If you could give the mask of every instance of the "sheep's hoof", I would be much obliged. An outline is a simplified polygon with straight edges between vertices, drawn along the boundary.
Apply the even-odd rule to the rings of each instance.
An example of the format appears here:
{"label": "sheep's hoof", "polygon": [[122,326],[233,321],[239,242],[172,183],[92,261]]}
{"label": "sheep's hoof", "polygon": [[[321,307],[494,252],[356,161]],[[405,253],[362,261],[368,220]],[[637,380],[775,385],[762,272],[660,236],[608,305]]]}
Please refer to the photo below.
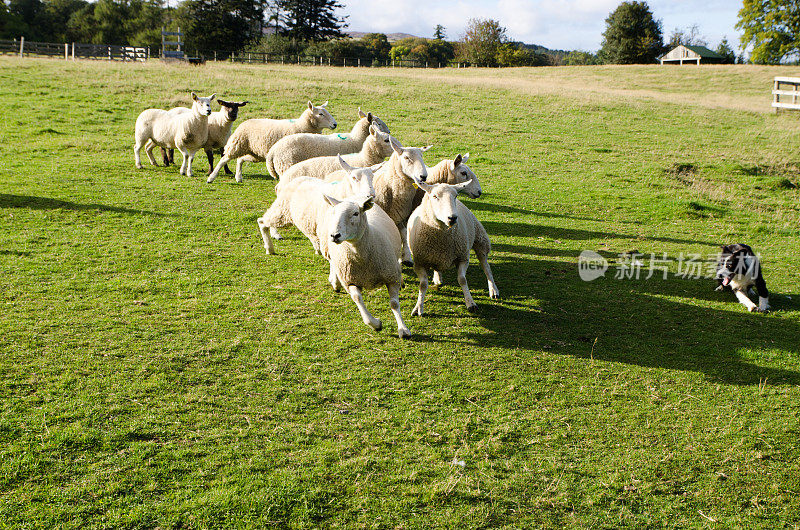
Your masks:
{"label": "sheep's hoof", "polygon": [[234,174],[231,170],[226,167],[224,169],[226,175],[232,175]]}
{"label": "sheep's hoof", "polygon": [[208,177],[206,182],[210,184],[211,183],[214,181],[214,177],[208,176],[210,177]]}
{"label": "sheep's hoof", "polygon": [[420,307],[419,306],[415,306],[412,310],[411,315],[414,316],[423,316],[423,313]]}
{"label": "sheep's hoof", "polygon": [[374,327],[375,331],[381,331],[383,327],[382,324],[382,323],[379,319],[376,327]]}
{"label": "sheep's hoof", "polygon": [[413,267],[413,261],[409,260],[403,260],[402,263],[405,266],[409,267]]}
{"label": "sheep's hoof", "polygon": [[139,169],[143,169],[143,165],[140,163],[138,164],[136,164],[136,168]]}
{"label": "sheep's hoof", "polygon": [[471,313],[476,313],[478,308],[477,305],[474,304],[469,306],[468,305],[467,310]]}
{"label": "sheep's hoof", "polygon": [[399,338],[403,339],[407,339],[411,337],[411,334],[409,330],[405,329],[400,329],[399,331],[398,329],[398,334]]}
{"label": "sheep's hoof", "polygon": [[237,183],[241,183],[243,182],[243,178],[239,176],[240,177],[235,177],[235,179]]}

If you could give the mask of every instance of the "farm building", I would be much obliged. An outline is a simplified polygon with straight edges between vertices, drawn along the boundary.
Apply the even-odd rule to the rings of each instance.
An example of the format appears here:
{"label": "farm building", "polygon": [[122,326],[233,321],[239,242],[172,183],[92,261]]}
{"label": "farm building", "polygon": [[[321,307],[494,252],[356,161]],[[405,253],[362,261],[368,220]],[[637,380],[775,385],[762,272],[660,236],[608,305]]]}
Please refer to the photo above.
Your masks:
{"label": "farm building", "polygon": [[678,64],[683,65],[685,62],[700,65],[701,63],[712,64],[721,64],[724,60],[723,56],[703,46],[683,45],[679,45],[664,55],[659,58],[661,65],[668,64]]}

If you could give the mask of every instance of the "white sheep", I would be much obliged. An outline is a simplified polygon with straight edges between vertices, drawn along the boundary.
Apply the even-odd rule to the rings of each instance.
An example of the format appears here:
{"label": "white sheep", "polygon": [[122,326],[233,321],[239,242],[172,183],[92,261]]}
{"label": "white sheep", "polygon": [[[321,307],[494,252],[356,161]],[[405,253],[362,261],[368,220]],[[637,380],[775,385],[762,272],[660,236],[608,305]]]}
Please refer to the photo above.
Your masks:
{"label": "white sheep", "polygon": [[441,272],[456,264],[458,281],[462,288],[467,308],[472,313],[477,307],[470,293],[465,275],[469,264],[469,250],[474,249],[488,282],[489,296],[493,299],[499,298],[499,292],[494,280],[488,261],[491,244],[485,229],[468,208],[456,198],[457,192],[469,187],[469,182],[454,185],[444,184],[429,185],[423,182],[417,182],[425,195],[419,207],[413,212],[408,221],[408,243],[414,258],[414,270],[420,281],[418,300],[411,313],[422,316],[425,294],[428,287],[427,268]]}
{"label": "white sheep", "polygon": [[272,238],[281,239],[275,230],[293,224],[311,241],[315,252],[326,257],[324,240],[321,242],[317,232],[320,224],[329,207],[323,197],[323,193],[339,198],[357,194],[374,195],[373,174],[371,168],[354,168],[349,165],[339,156],[339,164],[347,173],[346,177],[335,183],[331,183],[312,177],[300,177],[289,182],[282,186],[271,206],[258,221],[259,227],[267,254],[275,254]]}
{"label": "white sheep", "polygon": [[390,132],[385,123],[379,118],[371,113],[365,114],[359,107],[358,112],[359,118],[350,133],[338,133],[326,135],[307,133],[292,134],[281,139],[271,147],[266,157],[266,166],[271,176],[277,179],[283,177],[284,172],[297,163],[311,158],[358,152],[369,135],[369,129],[373,125],[380,131],[386,133]]}
{"label": "white sheep", "polygon": [[304,160],[295,164],[283,173],[281,177],[281,183],[290,181],[300,176],[308,176],[323,179],[331,173],[340,171],[340,164],[338,160],[340,155],[350,166],[357,167],[367,167],[381,162],[393,152],[391,145],[391,136],[387,133],[382,132],[374,126],[370,126],[368,136],[359,152],[332,156],[321,156]]}
{"label": "white sheep", "polygon": [[[208,174],[210,174],[214,167],[213,158],[213,151],[219,148],[224,155],[224,147],[230,135],[233,122],[237,119],[239,108],[248,104],[248,101],[238,102],[230,102],[219,99],[217,101],[221,108],[219,111],[213,112],[208,116],[208,137],[203,148],[205,150],[209,164]],[[174,162],[174,150],[161,148],[164,165],[167,166]],[[178,107],[168,111],[172,113],[190,112],[191,110],[185,107]],[[225,173],[229,175],[233,174],[226,164],[224,167]]]}
{"label": "white sheep", "polygon": [[[471,198],[476,199],[480,197],[482,193],[482,189],[478,178],[475,174],[466,164],[470,155],[467,153],[463,155],[459,154],[452,160],[446,159],[441,161],[434,166],[428,168],[428,176],[425,182],[431,185],[441,183],[451,184],[452,185],[466,182],[470,183],[460,192]],[[415,196],[412,208],[415,209],[419,206],[425,194],[423,190],[418,190]],[[433,278],[433,284],[438,286],[442,284],[442,279],[439,271],[434,271]]]}
{"label": "white sheep", "polygon": [[236,168],[235,177],[237,182],[242,182],[242,166],[245,161],[258,162],[264,161],[270,149],[278,140],[288,135],[303,132],[319,133],[322,129],[327,128],[335,129],[337,125],[336,121],[325,108],[326,103],[320,106],[314,106],[312,102],[308,100],[308,107],[298,119],[281,120],[267,119],[249,119],[240,124],[229,138],[224,148],[224,154],[207,179],[208,184],[213,182],[221,169],[228,161],[236,159]]}
{"label": "white sheep", "polygon": [[146,145],[146,153],[151,164],[157,165],[151,150],[157,145],[169,149],[179,149],[183,158],[179,174],[192,176],[191,164],[197,151],[206,143],[208,132],[208,117],[211,113],[211,102],[216,97],[215,93],[208,97],[199,97],[192,91],[193,105],[190,113],[172,113],[159,109],[147,109],[138,116],[135,127],[135,142],[134,151],[136,167],[141,169],[140,150]]}
{"label": "white sheep", "polygon": [[341,201],[326,194],[324,199],[333,207],[328,211],[324,225],[330,263],[330,281],[335,290],[344,285],[358,308],[364,323],[378,331],[382,329],[382,323],[369,312],[363,301],[362,291],[375,289],[385,285],[388,291],[391,310],[396,320],[399,338],[407,338],[411,335],[400,314],[399,295],[402,279],[401,267],[399,262],[402,245],[401,236],[393,220],[375,203],[372,196],[354,196]]}
{"label": "white sheep", "polygon": [[411,147],[405,148],[394,138],[390,136],[390,142],[393,152],[389,160],[374,175],[375,203],[383,209],[396,224],[402,236],[404,245],[403,256],[403,263],[412,264],[412,256],[406,244],[406,223],[413,209],[413,202],[417,189],[415,181],[426,181],[428,173],[422,154],[432,146],[420,148]]}

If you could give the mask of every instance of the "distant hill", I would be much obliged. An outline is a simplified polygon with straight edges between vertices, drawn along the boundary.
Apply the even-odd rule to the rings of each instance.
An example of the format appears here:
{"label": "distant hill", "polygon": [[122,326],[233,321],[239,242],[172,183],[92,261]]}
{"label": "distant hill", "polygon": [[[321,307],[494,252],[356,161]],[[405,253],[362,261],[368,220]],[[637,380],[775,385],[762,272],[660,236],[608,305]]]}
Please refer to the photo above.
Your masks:
{"label": "distant hill", "polygon": [[[388,33],[387,36],[388,41],[391,43],[407,38],[412,37],[416,38],[417,36],[411,34],[403,33]],[[361,38],[371,32],[348,31],[347,33],[350,37],[356,39]]]}

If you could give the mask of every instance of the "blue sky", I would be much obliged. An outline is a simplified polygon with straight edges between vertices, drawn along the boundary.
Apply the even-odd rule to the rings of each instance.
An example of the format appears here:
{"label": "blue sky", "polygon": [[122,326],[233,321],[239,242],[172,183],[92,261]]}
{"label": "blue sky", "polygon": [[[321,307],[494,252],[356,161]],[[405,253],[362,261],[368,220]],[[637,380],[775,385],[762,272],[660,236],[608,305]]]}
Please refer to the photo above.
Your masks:
{"label": "blue sky", "polygon": [[[595,51],[600,47],[606,18],[619,4],[621,0],[436,0],[340,0],[345,6],[344,13],[349,15],[349,29],[354,31],[403,32],[430,38],[437,23],[445,26],[448,39],[456,40],[462,33],[469,18],[494,18],[502,23],[511,39],[543,45],[555,49],[579,49]],[[726,35],[733,48],[738,48],[740,32],[734,29],[743,2],[735,0],[648,0],[656,19],[662,19],[665,40],[675,28],[687,28],[696,23],[712,49]]]}

